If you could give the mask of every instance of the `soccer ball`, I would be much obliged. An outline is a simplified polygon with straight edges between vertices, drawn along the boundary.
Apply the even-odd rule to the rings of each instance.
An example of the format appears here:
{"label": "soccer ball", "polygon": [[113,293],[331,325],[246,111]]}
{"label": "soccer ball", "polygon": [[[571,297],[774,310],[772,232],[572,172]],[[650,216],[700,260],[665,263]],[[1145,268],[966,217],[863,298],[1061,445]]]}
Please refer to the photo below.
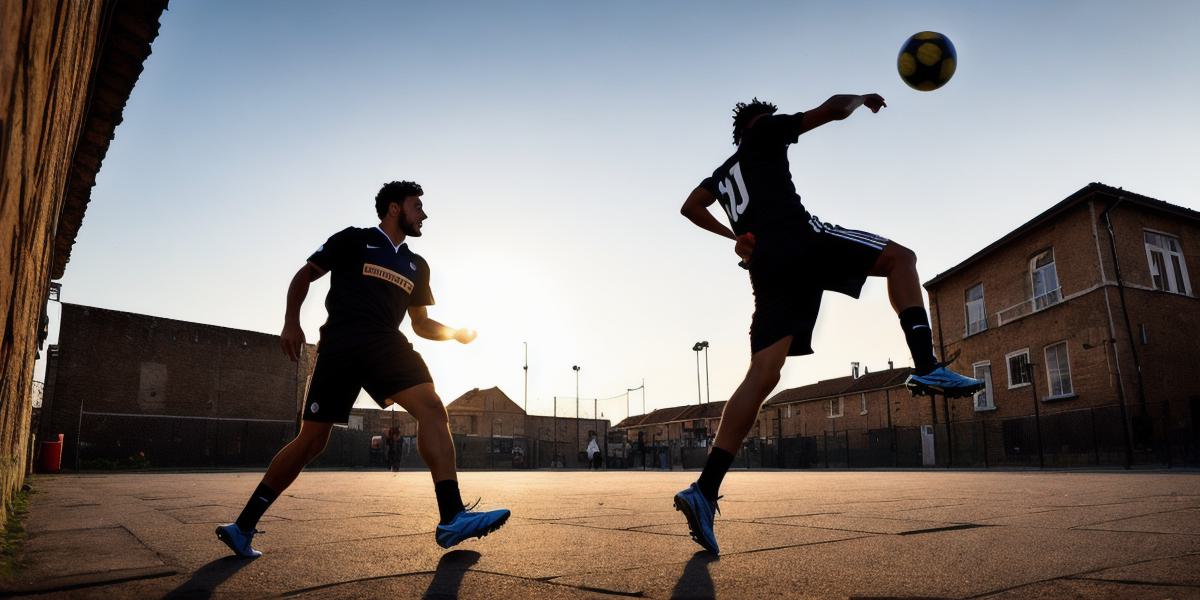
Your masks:
{"label": "soccer ball", "polygon": [[955,73],[957,58],[955,48],[951,41],[944,35],[936,32],[924,31],[911,36],[901,48],[897,61],[898,71],[904,82],[914,89],[921,91],[930,91],[938,89],[947,83]]}

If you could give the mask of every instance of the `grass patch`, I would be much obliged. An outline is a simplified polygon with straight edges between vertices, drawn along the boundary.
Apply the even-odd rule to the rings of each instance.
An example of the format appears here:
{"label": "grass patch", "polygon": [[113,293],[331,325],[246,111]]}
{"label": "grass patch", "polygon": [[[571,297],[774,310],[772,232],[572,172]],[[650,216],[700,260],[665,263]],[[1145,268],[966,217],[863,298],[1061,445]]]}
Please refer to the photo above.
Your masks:
{"label": "grass patch", "polygon": [[0,579],[10,579],[19,572],[24,565],[22,552],[26,534],[24,526],[24,522],[28,513],[30,498],[33,494],[32,490],[28,491],[22,490],[15,495],[5,516],[5,529],[0,539]]}

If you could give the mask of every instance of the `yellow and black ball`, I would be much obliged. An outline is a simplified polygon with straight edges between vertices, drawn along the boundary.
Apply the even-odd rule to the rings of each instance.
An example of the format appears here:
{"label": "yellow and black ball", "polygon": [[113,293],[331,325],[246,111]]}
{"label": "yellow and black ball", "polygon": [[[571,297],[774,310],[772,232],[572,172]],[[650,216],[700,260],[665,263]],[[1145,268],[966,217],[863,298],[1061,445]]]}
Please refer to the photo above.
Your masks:
{"label": "yellow and black ball", "polygon": [[955,48],[949,38],[938,32],[924,31],[911,36],[901,48],[897,61],[899,74],[906,84],[919,91],[931,91],[940,88],[950,80],[956,70],[957,58]]}

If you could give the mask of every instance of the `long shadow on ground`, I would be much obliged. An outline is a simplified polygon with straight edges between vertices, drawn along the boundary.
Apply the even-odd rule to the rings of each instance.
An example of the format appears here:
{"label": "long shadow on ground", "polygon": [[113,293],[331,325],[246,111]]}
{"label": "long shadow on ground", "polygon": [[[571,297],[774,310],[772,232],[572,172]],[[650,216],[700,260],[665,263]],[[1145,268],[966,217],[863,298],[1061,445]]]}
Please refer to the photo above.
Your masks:
{"label": "long shadow on ground", "polygon": [[217,587],[239,570],[250,564],[252,560],[235,556],[227,556],[208,563],[193,573],[191,578],[166,594],[164,598],[181,600],[204,599],[210,598]]}
{"label": "long shadow on ground", "polygon": [[423,600],[441,600],[456,599],[465,573],[481,558],[480,553],[469,550],[454,550],[443,555],[439,561],[434,577],[429,586],[423,595]]}

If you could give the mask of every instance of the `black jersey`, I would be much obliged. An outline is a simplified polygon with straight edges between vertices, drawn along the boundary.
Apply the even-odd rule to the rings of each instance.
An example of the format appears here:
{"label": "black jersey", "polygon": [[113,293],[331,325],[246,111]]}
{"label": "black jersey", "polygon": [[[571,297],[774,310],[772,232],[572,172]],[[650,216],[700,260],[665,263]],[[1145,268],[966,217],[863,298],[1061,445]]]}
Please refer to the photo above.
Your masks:
{"label": "black jersey", "polygon": [[793,184],[787,154],[788,146],[796,142],[801,132],[803,113],[791,115],[768,115],[759,119],[744,135],[737,151],[699,185],[717,198],[729,219],[731,228],[737,236],[749,232],[758,233],[768,229],[786,227],[804,223],[809,217]]}
{"label": "black jersey", "polygon": [[406,244],[393,245],[389,237],[378,227],[368,229],[351,227],[332,235],[308,260],[321,268],[331,272],[332,280],[326,303],[328,319],[321,329],[321,349],[328,349],[332,346],[345,347],[379,335],[398,334],[398,328],[410,306],[426,306],[434,303],[429,286],[430,271],[425,260],[410,250]]}

